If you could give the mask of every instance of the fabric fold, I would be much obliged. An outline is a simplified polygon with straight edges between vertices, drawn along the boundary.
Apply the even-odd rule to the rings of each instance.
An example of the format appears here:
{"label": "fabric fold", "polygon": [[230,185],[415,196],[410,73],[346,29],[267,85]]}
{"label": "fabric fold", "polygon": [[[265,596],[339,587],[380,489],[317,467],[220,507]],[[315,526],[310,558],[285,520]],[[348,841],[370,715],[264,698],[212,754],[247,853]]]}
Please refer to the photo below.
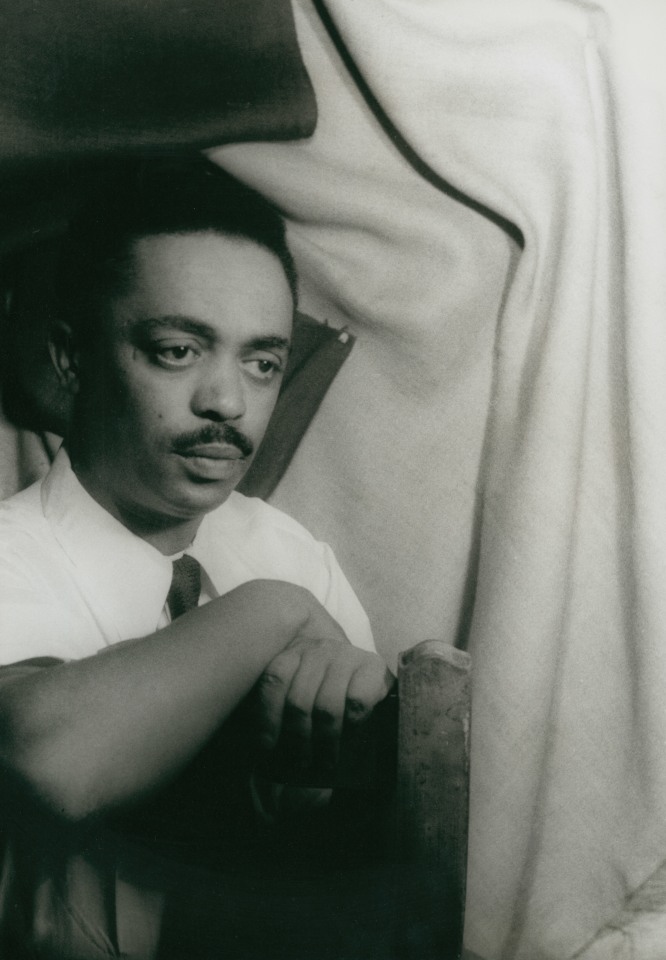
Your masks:
{"label": "fabric fold", "polygon": [[[452,2],[440,4],[385,0],[352,6],[333,0],[315,6],[336,28],[333,40],[314,22],[308,3],[299,4],[304,53],[322,107],[320,126],[311,144],[284,149],[280,176],[259,169],[271,148],[228,148],[218,158],[275,194],[293,217],[296,246],[314,297],[344,313],[358,339],[344,397],[332,391],[328,424],[354,415],[354,430],[375,450],[374,437],[392,435],[395,472],[374,474],[374,489],[366,495],[363,454],[346,437],[345,489],[361,490],[366,517],[351,533],[343,533],[342,514],[328,522],[327,539],[341,537],[370,613],[404,625],[403,637],[378,629],[386,650],[410,645],[439,612],[439,635],[467,644],[475,662],[470,857],[466,941],[482,957],[549,960],[571,956],[623,912],[626,901],[662,863],[666,847],[664,594],[666,454],[664,447],[664,234],[664,71],[658,67],[653,36],[663,25],[663,14],[650,2]],[[469,333],[453,335],[464,291],[478,286],[487,295],[475,302],[483,350],[474,397],[488,392],[484,430],[468,393],[465,422],[455,416],[453,373],[437,350],[446,328],[466,358],[474,356]],[[426,379],[430,357],[440,357],[441,388],[426,409],[416,403],[418,391],[382,390],[392,364],[386,345],[397,335]],[[314,168],[315,155],[354,185],[373,150],[382,157],[373,206],[348,187],[339,225]],[[507,281],[492,300],[493,271],[469,265],[438,318],[426,311],[434,292],[447,289],[454,252],[478,242],[486,231],[488,260]],[[440,193],[474,200],[437,227],[418,204],[417,170],[409,151],[440,179]],[[318,469],[326,477],[335,460],[313,435],[276,493],[287,509]],[[345,166],[342,156],[352,140],[327,102],[347,97],[374,132]],[[524,249],[503,261],[500,239],[484,226],[480,204],[513,223],[524,239]],[[416,408],[431,428],[414,482],[412,439],[394,428]],[[441,269],[428,273],[423,255],[420,284],[411,285],[410,258],[427,234]],[[420,546],[403,536],[402,565],[391,566],[401,509],[421,536]],[[364,342],[375,347],[363,370],[383,400],[370,410],[360,382]],[[394,489],[395,529],[379,532],[373,519],[387,514],[386,489]],[[472,583],[456,596],[451,546]],[[389,159],[385,136],[391,127],[410,149]],[[388,274],[402,276],[389,301],[374,296]],[[319,210],[304,221],[305,171]],[[462,474],[474,422],[478,456]],[[344,230],[357,267],[341,263]],[[462,510],[470,483],[476,485],[476,510]],[[466,622],[452,618],[466,598],[471,612]],[[411,189],[414,202],[410,221],[401,205]],[[448,213],[433,193],[431,212]],[[372,108],[387,116],[372,127]],[[359,382],[351,379],[354,358],[359,364]],[[363,96],[352,73],[372,95]],[[319,520],[323,509],[304,508]],[[300,185],[290,176],[299,165]]]}

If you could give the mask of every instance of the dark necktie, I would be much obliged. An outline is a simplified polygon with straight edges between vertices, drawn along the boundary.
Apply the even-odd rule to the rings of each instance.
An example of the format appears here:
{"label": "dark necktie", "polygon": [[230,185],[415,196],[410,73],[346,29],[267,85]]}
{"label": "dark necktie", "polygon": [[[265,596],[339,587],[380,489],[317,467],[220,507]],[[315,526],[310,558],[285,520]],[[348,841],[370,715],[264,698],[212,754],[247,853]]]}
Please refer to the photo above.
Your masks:
{"label": "dark necktie", "polygon": [[185,554],[173,562],[173,570],[171,586],[167,598],[167,603],[173,621],[191,609],[197,606],[201,590],[201,567],[198,561],[191,556]]}

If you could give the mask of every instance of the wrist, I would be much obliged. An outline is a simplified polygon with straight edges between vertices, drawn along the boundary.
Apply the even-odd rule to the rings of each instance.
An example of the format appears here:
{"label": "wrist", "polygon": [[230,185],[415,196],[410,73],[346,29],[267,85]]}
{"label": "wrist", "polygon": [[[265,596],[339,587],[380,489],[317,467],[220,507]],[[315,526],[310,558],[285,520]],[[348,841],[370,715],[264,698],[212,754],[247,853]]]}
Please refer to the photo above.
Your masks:
{"label": "wrist", "polygon": [[273,632],[283,638],[285,645],[307,629],[316,601],[308,589],[284,581],[264,579],[256,579],[243,584],[233,592],[242,595],[242,602],[248,608],[253,609],[262,622],[270,625]]}
{"label": "wrist", "polygon": [[313,596],[306,588],[280,581],[275,581],[276,593],[272,612],[284,636],[286,643],[290,643],[299,636],[307,632],[307,628],[311,621],[315,601]]}

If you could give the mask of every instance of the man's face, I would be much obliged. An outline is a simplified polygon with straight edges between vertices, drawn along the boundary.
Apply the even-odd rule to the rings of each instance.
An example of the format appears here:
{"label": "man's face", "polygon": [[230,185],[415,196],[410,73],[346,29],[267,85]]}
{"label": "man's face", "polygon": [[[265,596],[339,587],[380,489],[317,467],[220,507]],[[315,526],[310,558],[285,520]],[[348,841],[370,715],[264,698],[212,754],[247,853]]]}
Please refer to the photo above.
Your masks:
{"label": "man's face", "polygon": [[95,345],[81,349],[78,359],[77,414],[71,444],[76,472],[92,496],[129,527],[140,530],[168,526],[171,521],[196,520],[224,501],[243,476],[263,436],[276,401],[288,353],[293,311],[291,291],[277,256],[250,241],[209,233],[153,235],[138,240],[133,247],[133,273],[125,286],[111,297]]}

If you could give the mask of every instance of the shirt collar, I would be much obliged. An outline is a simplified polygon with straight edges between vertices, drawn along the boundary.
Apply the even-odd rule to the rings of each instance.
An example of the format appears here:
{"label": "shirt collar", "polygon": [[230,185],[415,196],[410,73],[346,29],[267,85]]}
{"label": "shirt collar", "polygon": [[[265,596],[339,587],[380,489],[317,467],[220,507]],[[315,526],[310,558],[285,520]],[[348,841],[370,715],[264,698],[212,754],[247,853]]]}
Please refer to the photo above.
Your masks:
{"label": "shirt collar", "polygon": [[77,479],[65,449],[61,447],[42,486],[42,505],[44,514],[61,546],[76,569],[77,582],[89,601],[104,633],[109,639],[120,640],[143,636],[155,631],[171,583],[172,563],[153,546],[131,532],[91,497]]}

